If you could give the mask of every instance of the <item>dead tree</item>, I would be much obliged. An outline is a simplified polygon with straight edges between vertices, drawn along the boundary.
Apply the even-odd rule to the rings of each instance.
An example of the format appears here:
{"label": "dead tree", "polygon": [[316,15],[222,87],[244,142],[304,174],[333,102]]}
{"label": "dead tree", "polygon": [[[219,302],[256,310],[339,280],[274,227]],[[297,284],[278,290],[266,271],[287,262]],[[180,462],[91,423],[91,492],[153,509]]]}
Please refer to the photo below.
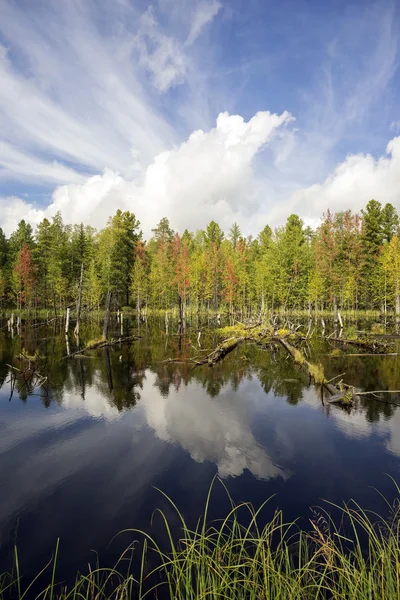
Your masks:
{"label": "dead tree", "polygon": [[68,335],[69,327],[70,311],[70,307],[67,307],[66,312],[65,332],[66,336]]}
{"label": "dead tree", "polygon": [[106,305],[104,321],[103,330],[103,339],[107,339],[110,320],[110,310],[111,298],[112,294],[110,290],[109,292],[108,290],[106,300]]}
{"label": "dead tree", "polygon": [[82,300],[83,278],[83,264],[82,262],[81,267],[80,278],[77,305],[77,318],[75,327],[74,332],[75,336],[79,337],[80,326],[81,308]]}

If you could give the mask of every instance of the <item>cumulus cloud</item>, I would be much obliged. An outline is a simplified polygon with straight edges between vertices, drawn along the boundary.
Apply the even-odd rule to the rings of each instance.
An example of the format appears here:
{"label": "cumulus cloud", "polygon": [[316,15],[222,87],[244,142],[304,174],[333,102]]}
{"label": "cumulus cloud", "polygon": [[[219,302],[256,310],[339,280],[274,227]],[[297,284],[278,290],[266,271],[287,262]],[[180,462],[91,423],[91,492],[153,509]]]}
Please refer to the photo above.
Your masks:
{"label": "cumulus cloud", "polygon": [[313,185],[295,192],[284,205],[276,206],[265,216],[270,222],[282,222],[290,213],[297,212],[314,224],[321,215],[329,208],[335,211],[345,210],[350,208],[355,212],[363,208],[370,199],[374,198],[384,203],[391,202],[399,209],[400,187],[400,136],[392,139],[388,144],[386,150],[386,155],[376,158],[369,154],[360,154],[350,155],[336,167],[323,183]]}
{"label": "cumulus cloud", "polygon": [[24,219],[34,227],[38,225],[43,218],[44,214],[43,210],[35,208],[32,204],[16,196],[12,196],[10,197],[0,197],[0,226],[7,235],[10,235],[16,229],[18,224],[21,219]]}
{"label": "cumulus cloud", "polygon": [[108,169],[102,174],[91,177],[82,184],[78,183],[58,187],[53,194],[53,202],[44,210],[39,210],[20,199],[13,198],[2,200],[6,210],[0,223],[8,234],[15,226],[18,214],[28,216],[35,225],[42,216],[53,216],[57,211],[61,212],[66,222],[85,222],[98,227],[103,227],[108,216],[118,208],[134,211],[142,223],[145,233],[149,234],[157,219],[164,215],[172,216],[172,225],[178,229],[203,227],[212,219],[218,220],[224,227],[229,227],[233,220],[244,220],[249,209],[254,178],[252,165],[255,157],[273,138],[276,131],[291,120],[291,115],[286,112],[279,115],[265,111],[258,113],[247,122],[239,115],[220,114],[217,119],[216,126],[209,131],[198,130],[192,133],[186,141],[172,150],[160,153],[148,167],[133,180],[127,180],[115,171]]}
{"label": "cumulus cloud", "polygon": [[[172,225],[178,229],[204,227],[212,219],[218,220],[225,229],[237,220],[245,231],[253,226],[255,232],[265,223],[276,225],[283,223],[290,213],[296,212],[312,225],[317,225],[322,214],[329,208],[336,211],[351,208],[358,212],[372,197],[399,207],[400,187],[400,136],[392,139],[387,146],[386,155],[376,158],[369,154],[350,155],[334,169],[324,182],[301,189],[274,204],[270,210],[264,211],[260,202],[257,209],[257,197],[266,190],[264,186],[260,187],[253,169],[254,158],[273,139],[276,132],[292,118],[287,112],[280,115],[261,112],[247,122],[238,115],[220,114],[215,127],[208,132],[196,131],[182,144],[173,150],[160,153],[149,167],[135,180],[126,180],[115,171],[107,170],[101,175],[93,176],[82,184],[72,184],[58,187],[53,196],[53,201],[47,209],[40,210],[20,198],[0,198],[1,215],[0,224],[8,234],[12,231],[21,217],[36,225],[44,215],[50,217],[60,210],[67,222],[86,222],[98,227],[103,226],[108,216],[117,208],[133,211],[141,221],[146,236],[162,214],[171,217]],[[252,197],[256,207],[250,210]],[[254,213],[250,220],[249,211]]]}

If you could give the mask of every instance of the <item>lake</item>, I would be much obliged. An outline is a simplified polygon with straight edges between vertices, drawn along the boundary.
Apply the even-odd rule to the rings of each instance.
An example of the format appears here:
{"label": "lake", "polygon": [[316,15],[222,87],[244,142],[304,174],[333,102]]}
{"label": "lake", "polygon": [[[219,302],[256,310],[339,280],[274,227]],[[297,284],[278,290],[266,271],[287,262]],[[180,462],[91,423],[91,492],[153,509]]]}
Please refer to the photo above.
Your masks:
{"label": "lake", "polygon": [[[263,514],[266,520],[278,505],[289,519],[300,517],[305,528],[310,514],[309,507],[323,504],[323,498],[338,504],[353,498],[369,509],[384,510],[384,504],[374,487],[392,501],[396,492],[389,475],[400,482],[400,407],[362,396],[356,406],[348,410],[321,402],[321,393],[279,346],[263,349],[251,344],[240,346],[215,367],[162,363],[167,357],[190,356],[215,347],[218,339],[212,330],[204,329],[200,349],[197,344],[197,329],[188,329],[185,336],[178,336],[172,326],[166,335],[164,320],[140,323],[126,319],[125,330],[143,336],[139,341],[94,351],[86,356],[64,359],[66,349],[63,331],[49,326],[34,327],[22,324],[19,332],[0,331],[0,572],[9,566],[15,540],[19,547],[21,568],[28,578],[48,562],[60,537],[59,579],[69,580],[98,554],[101,564],[111,564],[135,535],[127,532],[112,541],[113,535],[132,526],[156,533],[162,522],[156,517],[150,526],[154,509],[163,507],[178,531],[178,521],[160,489],[176,503],[190,523],[195,523],[202,512],[209,486],[216,474],[222,479],[235,501],[248,501],[257,506],[273,495]],[[320,341],[307,345],[310,356],[322,361],[328,379],[346,372],[346,381],[363,389],[400,389],[399,357],[331,357],[332,344]],[[23,348],[30,354],[39,351],[47,394],[37,389],[32,395],[22,386],[11,395],[11,368],[7,365],[22,366],[17,357]],[[229,506],[222,484],[215,484],[210,516],[223,517]],[[82,326],[83,342],[99,334],[98,325]],[[70,335],[71,351],[75,349]]]}

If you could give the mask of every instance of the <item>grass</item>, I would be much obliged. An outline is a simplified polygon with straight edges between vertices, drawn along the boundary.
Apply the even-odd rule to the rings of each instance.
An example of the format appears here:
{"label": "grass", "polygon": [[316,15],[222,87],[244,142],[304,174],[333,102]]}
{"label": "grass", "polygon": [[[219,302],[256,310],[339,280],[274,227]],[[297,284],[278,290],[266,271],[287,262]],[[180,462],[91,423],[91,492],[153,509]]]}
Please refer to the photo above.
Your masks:
{"label": "grass", "polygon": [[354,340],[358,338],[358,334],[357,329],[355,325],[351,325],[346,328],[346,335],[347,339],[351,340],[355,339]]}
{"label": "grass", "polygon": [[[78,574],[74,585],[68,588],[58,582],[57,567],[58,544],[53,558],[43,571],[33,581],[26,583],[20,576],[17,551],[15,555],[14,574],[0,576],[0,598],[59,600],[75,599],[124,600],[131,598],[168,598],[176,600],[208,599],[253,600],[326,600],[330,599],[367,600],[398,600],[400,596],[400,490],[396,485],[397,499],[391,506],[388,502],[388,515],[385,519],[364,510],[353,501],[340,507],[327,503],[327,508],[310,511],[310,526],[306,532],[296,522],[286,523],[282,512],[277,510],[265,526],[262,521],[262,512],[270,500],[256,510],[248,503],[235,505],[227,492],[231,507],[224,520],[209,523],[208,515],[213,485],[207,496],[204,514],[192,530],[174,503],[168,499],[175,514],[169,518],[161,511],[156,511],[154,518],[161,519],[168,541],[167,548],[161,549],[156,540],[139,530],[130,530],[137,542],[128,547],[116,565],[110,569],[103,569],[95,565],[85,574]],[[49,581],[38,594],[32,595],[33,589],[46,575]],[[171,524],[180,523],[181,537],[177,542],[172,533]],[[331,508],[340,511],[340,526],[336,525],[330,515]]]}

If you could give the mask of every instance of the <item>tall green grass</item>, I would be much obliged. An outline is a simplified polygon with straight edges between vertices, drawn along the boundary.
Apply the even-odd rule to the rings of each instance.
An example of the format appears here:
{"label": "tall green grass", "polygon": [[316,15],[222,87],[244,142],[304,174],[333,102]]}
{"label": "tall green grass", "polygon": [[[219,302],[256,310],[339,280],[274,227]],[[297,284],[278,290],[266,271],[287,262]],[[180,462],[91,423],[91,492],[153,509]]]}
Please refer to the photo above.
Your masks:
{"label": "tall green grass", "polygon": [[[211,486],[203,514],[194,529],[190,529],[176,505],[169,499],[179,521],[181,534],[177,541],[172,533],[171,522],[163,511],[156,511],[154,518],[161,519],[167,541],[162,548],[154,538],[138,530],[130,530],[136,541],[123,554],[113,568],[106,569],[96,565],[84,574],[78,574],[74,585],[67,589],[57,578],[57,561],[58,545],[53,559],[33,582],[24,582],[20,575],[16,553],[13,574],[0,576],[0,599],[13,598],[62,599],[121,600],[131,598],[211,599],[248,600],[321,600],[329,599],[368,600],[400,600],[400,490],[396,485],[397,499],[393,504],[388,504],[386,518],[366,511],[353,501],[340,507],[328,504],[324,510],[310,511],[310,527],[303,531],[296,522],[286,523],[282,512],[277,510],[266,525],[262,524],[261,513],[265,504],[256,510],[248,503],[235,505],[229,497],[231,507],[224,520],[209,523],[208,515],[212,490]],[[50,581],[39,593],[31,594],[46,574]],[[339,524],[330,515],[332,509],[340,512]]]}

